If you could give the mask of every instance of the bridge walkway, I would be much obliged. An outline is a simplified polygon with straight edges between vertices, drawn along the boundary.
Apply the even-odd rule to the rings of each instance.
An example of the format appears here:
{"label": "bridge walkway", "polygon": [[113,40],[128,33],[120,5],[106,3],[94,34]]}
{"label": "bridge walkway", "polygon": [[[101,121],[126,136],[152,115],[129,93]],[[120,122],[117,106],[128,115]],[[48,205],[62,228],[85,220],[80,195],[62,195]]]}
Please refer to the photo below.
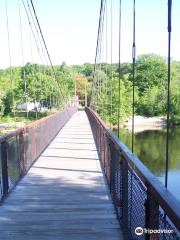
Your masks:
{"label": "bridge walkway", "polygon": [[26,175],[8,197],[0,208],[0,237],[4,240],[38,240],[42,238],[44,240],[82,240],[86,239],[99,240],[116,240],[122,239],[121,231],[118,223],[101,168],[96,148],[90,126],[85,112],[79,110],[70,120],[42,154]]}

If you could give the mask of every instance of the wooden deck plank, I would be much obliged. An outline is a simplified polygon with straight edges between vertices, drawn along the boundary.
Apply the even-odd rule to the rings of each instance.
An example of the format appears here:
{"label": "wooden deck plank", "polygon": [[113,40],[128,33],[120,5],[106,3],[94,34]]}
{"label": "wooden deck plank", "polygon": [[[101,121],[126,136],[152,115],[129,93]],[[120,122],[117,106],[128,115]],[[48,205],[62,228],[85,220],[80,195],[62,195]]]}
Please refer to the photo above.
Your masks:
{"label": "wooden deck plank", "polygon": [[0,230],[2,239],[34,240],[42,238],[46,240],[58,239],[69,240],[93,239],[112,240],[123,239],[122,235],[108,191],[101,168],[96,148],[89,123],[85,112],[82,111],[75,114],[65,126],[42,154],[27,174],[6,200],[0,208]]}

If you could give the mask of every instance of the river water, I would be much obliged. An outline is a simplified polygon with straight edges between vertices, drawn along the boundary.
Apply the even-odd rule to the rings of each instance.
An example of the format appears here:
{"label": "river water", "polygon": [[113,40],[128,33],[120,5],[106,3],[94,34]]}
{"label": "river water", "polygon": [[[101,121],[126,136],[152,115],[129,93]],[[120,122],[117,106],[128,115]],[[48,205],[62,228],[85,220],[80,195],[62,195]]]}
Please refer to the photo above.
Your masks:
{"label": "river water", "polygon": [[[160,130],[148,130],[136,133],[134,139],[135,139],[134,150],[135,153],[144,164],[157,176],[159,180],[163,183],[165,182],[165,167],[166,145],[166,132],[165,128]],[[176,198],[180,200],[180,127],[176,127],[171,129],[170,133],[169,142],[169,162],[168,183],[168,188],[173,194]],[[131,149],[131,132],[125,129],[121,129],[120,134],[120,139]]]}

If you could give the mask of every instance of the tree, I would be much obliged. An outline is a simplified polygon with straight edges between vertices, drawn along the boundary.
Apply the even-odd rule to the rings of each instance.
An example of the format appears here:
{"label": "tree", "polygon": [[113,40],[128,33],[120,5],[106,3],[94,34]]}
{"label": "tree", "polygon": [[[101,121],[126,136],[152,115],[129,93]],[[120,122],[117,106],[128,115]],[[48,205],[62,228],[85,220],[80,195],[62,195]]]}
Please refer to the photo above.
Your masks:
{"label": "tree", "polygon": [[64,72],[67,66],[66,62],[64,61],[63,61],[60,67],[60,71]]}
{"label": "tree", "polygon": [[92,64],[88,63],[86,63],[83,65],[83,69],[82,73],[87,77],[88,77],[92,76],[94,68]]}
{"label": "tree", "polygon": [[[138,88],[140,95],[143,95],[147,89],[151,88],[154,86],[160,87],[164,84],[166,83],[167,77],[167,65],[163,57],[153,54],[144,54],[146,55],[141,55],[137,58],[136,67],[136,71],[135,84]],[[130,80],[132,80],[132,74],[130,74]]]}

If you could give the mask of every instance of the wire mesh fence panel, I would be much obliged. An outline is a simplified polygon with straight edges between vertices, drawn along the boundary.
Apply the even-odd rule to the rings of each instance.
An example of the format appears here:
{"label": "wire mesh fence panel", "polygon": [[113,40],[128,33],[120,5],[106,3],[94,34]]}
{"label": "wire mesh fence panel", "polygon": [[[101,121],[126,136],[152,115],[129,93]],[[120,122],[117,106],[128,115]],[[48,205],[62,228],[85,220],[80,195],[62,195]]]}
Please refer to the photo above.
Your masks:
{"label": "wire mesh fence panel", "polygon": [[[123,193],[122,184],[122,160],[117,149],[115,148],[112,142],[110,142],[111,161],[110,168],[111,169],[110,172],[111,177],[109,178],[111,179],[110,184],[111,193],[112,197],[115,207],[119,221],[121,221],[122,215],[122,191]],[[113,152],[112,149],[112,148],[114,148]]]}
{"label": "wire mesh fence panel", "polygon": [[161,233],[160,234],[160,238],[158,239],[163,240],[169,240],[180,239],[180,232],[179,234],[172,222],[165,213],[162,209],[163,208],[160,208],[159,215],[159,230],[163,232]]}
{"label": "wire mesh fence panel", "polygon": [[32,149],[31,138],[31,133],[30,135],[28,131],[25,131],[24,136],[24,140],[25,156],[25,169],[27,169],[31,166],[32,160],[31,147]]}
{"label": "wire mesh fence panel", "polygon": [[135,230],[136,228],[140,227],[144,229],[146,227],[145,216],[145,206],[147,193],[146,192],[147,189],[146,188],[142,182],[138,177],[133,171],[131,168],[129,168],[128,173],[128,226],[130,234],[133,240],[134,239],[138,239],[142,240],[146,238],[145,237],[144,235],[139,235],[141,236],[136,235]]}
{"label": "wire mesh fence panel", "polygon": [[20,176],[20,160],[19,143],[19,136],[15,136],[7,140],[7,147],[8,165],[8,175],[9,189],[13,188],[16,184]]}

